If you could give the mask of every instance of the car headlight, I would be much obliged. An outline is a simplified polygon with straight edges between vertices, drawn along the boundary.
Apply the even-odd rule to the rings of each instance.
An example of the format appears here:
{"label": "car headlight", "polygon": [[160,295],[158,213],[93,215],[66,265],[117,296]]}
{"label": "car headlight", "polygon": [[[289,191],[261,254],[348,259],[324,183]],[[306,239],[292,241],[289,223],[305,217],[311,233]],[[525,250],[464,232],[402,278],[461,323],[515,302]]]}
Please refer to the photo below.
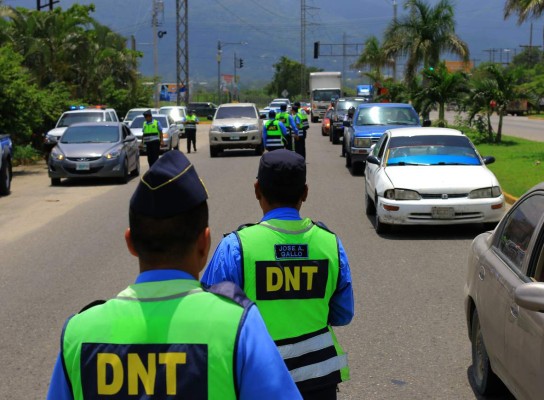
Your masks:
{"label": "car headlight", "polygon": [[121,150],[117,149],[113,149],[115,150],[111,150],[103,155],[107,159],[113,159],[118,158],[121,154]]}
{"label": "car headlight", "polygon": [[369,138],[355,138],[354,141],[354,147],[363,147],[367,148],[371,146],[371,139]]}
{"label": "car headlight", "polygon": [[215,125],[212,125],[210,128],[210,133],[220,133],[222,132],[220,127]]}
{"label": "car headlight", "polygon": [[64,160],[65,156],[64,155],[59,149],[55,147],[51,152],[50,154],[51,158],[55,160],[60,161]]}
{"label": "car headlight", "polygon": [[477,189],[470,192],[468,197],[471,199],[484,198],[492,198],[499,197],[502,193],[502,192],[499,186],[492,186],[494,187],[489,187],[485,188]]}
{"label": "car headlight", "polygon": [[169,134],[167,133],[163,133],[162,135],[163,139],[168,139],[169,138]]}
{"label": "car headlight", "polygon": [[420,194],[417,192],[412,190],[400,189],[390,189],[385,191],[384,196],[385,198],[393,200],[420,200],[421,198]]}
{"label": "car headlight", "polygon": [[247,129],[248,131],[251,130],[259,130],[259,129],[258,125],[248,125]]}

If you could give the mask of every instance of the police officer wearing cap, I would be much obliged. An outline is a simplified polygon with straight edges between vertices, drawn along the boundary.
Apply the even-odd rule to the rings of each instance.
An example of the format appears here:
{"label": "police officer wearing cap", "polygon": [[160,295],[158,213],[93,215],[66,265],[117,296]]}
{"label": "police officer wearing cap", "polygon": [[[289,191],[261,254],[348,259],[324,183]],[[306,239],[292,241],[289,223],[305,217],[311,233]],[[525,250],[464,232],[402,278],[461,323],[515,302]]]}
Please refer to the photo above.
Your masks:
{"label": "police officer wearing cap", "polygon": [[296,399],[301,398],[279,353],[266,328],[257,308],[235,284],[227,283],[207,287],[198,283],[198,277],[206,262],[210,246],[210,232],[208,221],[207,193],[193,166],[181,152],[168,152],[143,176],[130,201],[129,227],[124,234],[129,253],[138,258],[140,273],[135,282],[112,299],[105,302],[95,302],[67,320],[62,332],[60,353],[54,368],[48,395],[50,400],[77,399],[179,398],[202,399]]}
{"label": "police officer wearing cap", "polygon": [[194,151],[196,152],[196,138],[197,124],[199,124],[199,120],[196,114],[196,110],[191,110],[185,118],[185,131],[187,139],[187,153],[191,153],[191,142]]}
{"label": "police officer wearing cap", "polygon": [[295,152],[306,158],[306,148],[305,144],[307,131],[309,128],[309,124],[308,119],[306,114],[300,107],[300,102],[295,102],[292,108],[293,117],[298,128],[298,139],[295,143]]}
{"label": "police officer wearing cap", "polygon": [[280,113],[276,114],[276,118],[283,123],[286,127],[288,131],[289,135],[289,140],[287,144],[287,148],[294,150],[294,142],[298,137],[298,129],[292,115],[287,111],[287,104],[283,102],[280,106]]}
{"label": "police officer wearing cap", "polygon": [[151,110],[146,110],[143,114],[145,121],[142,128],[142,138],[146,151],[148,160],[149,168],[156,162],[159,157],[160,152],[160,148],[162,140],[162,127],[159,121],[153,118],[152,115]]}
{"label": "police officer wearing cap", "polygon": [[263,155],[260,162],[257,179],[254,185],[255,193],[264,215],[259,223],[243,226],[223,239],[218,246],[202,278],[204,284],[213,284],[224,281],[236,282],[258,306],[271,335],[275,341],[304,399],[336,399],[337,384],[349,378],[347,356],[339,345],[331,326],[347,325],[354,316],[354,305],[350,269],[346,253],[339,238],[324,225],[301,217],[299,212],[308,195],[308,187],[306,183],[306,165],[303,157],[289,150],[277,150]]}
{"label": "police officer wearing cap", "polygon": [[271,151],[285,148],[288,141],[289,136],[286,128],[284,124],[280,121],[276,119],[276,113],[272,109],[269,113],[269,120],[263,124],[263,144],[266,150]]}

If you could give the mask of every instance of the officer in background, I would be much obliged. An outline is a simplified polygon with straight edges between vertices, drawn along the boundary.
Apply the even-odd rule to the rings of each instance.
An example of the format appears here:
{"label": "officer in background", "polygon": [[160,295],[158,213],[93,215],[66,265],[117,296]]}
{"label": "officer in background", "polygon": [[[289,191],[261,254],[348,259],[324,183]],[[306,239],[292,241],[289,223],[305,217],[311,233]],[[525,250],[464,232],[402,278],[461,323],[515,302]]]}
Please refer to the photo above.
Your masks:
{"label": "officer in background", "polygon": [[162,127],[159,121],[153,118],[152,119],[152,115],[151,110],[146,110],[143,114],[145,121],[142,128],[142,138],[146,151],[148,160],[149,168],[156,162],[159,157],[160,152],[160,148],[162,140]]}
{"label": "officer in background", "polygon": [[129,227],[124,234],[129,253],[138,258],[140,271],[135,283],[107,302],[96,302],[67,320],[63,329],[60,352],[53,373],[48,395],[51,400],[75,399],[176,398],[205,399],[300,399],[299,394],[274,343],[268,333],[257,308],[236,285],[230,283],[205,287],[198,282],[198,276],[206,263],[210,245],[210,232],[208,221],[207,193],[193,166],[181,152],[168,152],[143,176],[130,201]]}
{"label": "officer in background", "polygon": [[298,139],[295,143],[295,152],[306,158],[306,148],[305,144],[306,138],[306,132],[309,128],[309,124],[307,116],[304,111],[300,109],[300,102],[295,102],[292,108],[293,117],[298,128]]}
{"label": "officer in background", "polygon": [[197,124],[199,124],[199,120],[196,114],[196,110],[191,110],[189,114],[185,118],[185,129],[187,140],[187,153],[191,153],[191,141],[195,152],[197,151],[196,146],[196,136]]}
{"label": "officer in background", "polygon": [[276,119],[276,113],[272,109],[269,113],[269,120],[263,124],[263,144],[266,150],[271,151],[285,148],[289,137],[287,130],[284,124],[280,121]]}
{"label": "officer in background", "polygon": [[288,131],[289,135],[289,140],[287,144],[287,148],[294,151],[295,147],[294,141],[298,138],[298,129],[292,116],[287,110],[287,104],[283,102],[280,106],[280,113],[276,114],[276,119],[282,122],[286,127]]}
{"label": "officer in background", "polygon": [[259,223],[240,227],[237,231],[226,236],[219,244],[202,278],[204,284],[212,284],[224,281],[232,281],[241,286],[249,298],[256,302],[271,335],[275,341],[304,399],[336,399],[337,384],[350,378],[346,356],[338,343],[331,326],[347,325],[354,316],[354,304],[349,263],[340,239],[322,224],[300,216],[299,211],[308,194],[306,182],[306,162],[299,154],[286,150],[276,150],[262,156],[254,189],[264,215]]}

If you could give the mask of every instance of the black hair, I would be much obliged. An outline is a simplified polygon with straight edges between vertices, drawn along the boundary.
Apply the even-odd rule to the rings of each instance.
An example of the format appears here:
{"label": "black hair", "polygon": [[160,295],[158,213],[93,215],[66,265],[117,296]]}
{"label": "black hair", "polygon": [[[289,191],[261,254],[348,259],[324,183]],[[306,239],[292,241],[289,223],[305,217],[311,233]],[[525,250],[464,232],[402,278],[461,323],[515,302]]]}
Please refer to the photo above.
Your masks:
{"label": "black hair", "polygon": [[154,264],[166,261],[178,261],[187,255],[204,229],[208,226],[208,206],[206,200],[194,208],[190,210],[174,216],[160,219],[141,215],[136,213],[131,209],[129,212],[129,223],[133,245],[140,259],[145,262]]}
{"label": "black hair", "polygon": [[261,192],[269,204],[276,206],[286,206],[295,207],[301,199],[304,193],[305,189],[305,184],[300,187],[292,186],[287,189],[289,190],[272,185],[264,185],[260,184]]}

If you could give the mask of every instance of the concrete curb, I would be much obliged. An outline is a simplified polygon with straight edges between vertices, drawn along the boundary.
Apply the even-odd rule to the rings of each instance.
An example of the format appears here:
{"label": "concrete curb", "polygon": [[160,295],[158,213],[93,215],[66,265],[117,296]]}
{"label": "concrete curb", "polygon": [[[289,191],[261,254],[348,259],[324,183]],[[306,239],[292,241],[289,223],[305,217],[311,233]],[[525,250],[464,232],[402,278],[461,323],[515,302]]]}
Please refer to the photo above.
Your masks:
{"label": "concrete curb", "polygon": [[511,195],[505,192],[503,192],[504,197],[507,203],[510,204],[514,204],[518,199],[518,198]]}

